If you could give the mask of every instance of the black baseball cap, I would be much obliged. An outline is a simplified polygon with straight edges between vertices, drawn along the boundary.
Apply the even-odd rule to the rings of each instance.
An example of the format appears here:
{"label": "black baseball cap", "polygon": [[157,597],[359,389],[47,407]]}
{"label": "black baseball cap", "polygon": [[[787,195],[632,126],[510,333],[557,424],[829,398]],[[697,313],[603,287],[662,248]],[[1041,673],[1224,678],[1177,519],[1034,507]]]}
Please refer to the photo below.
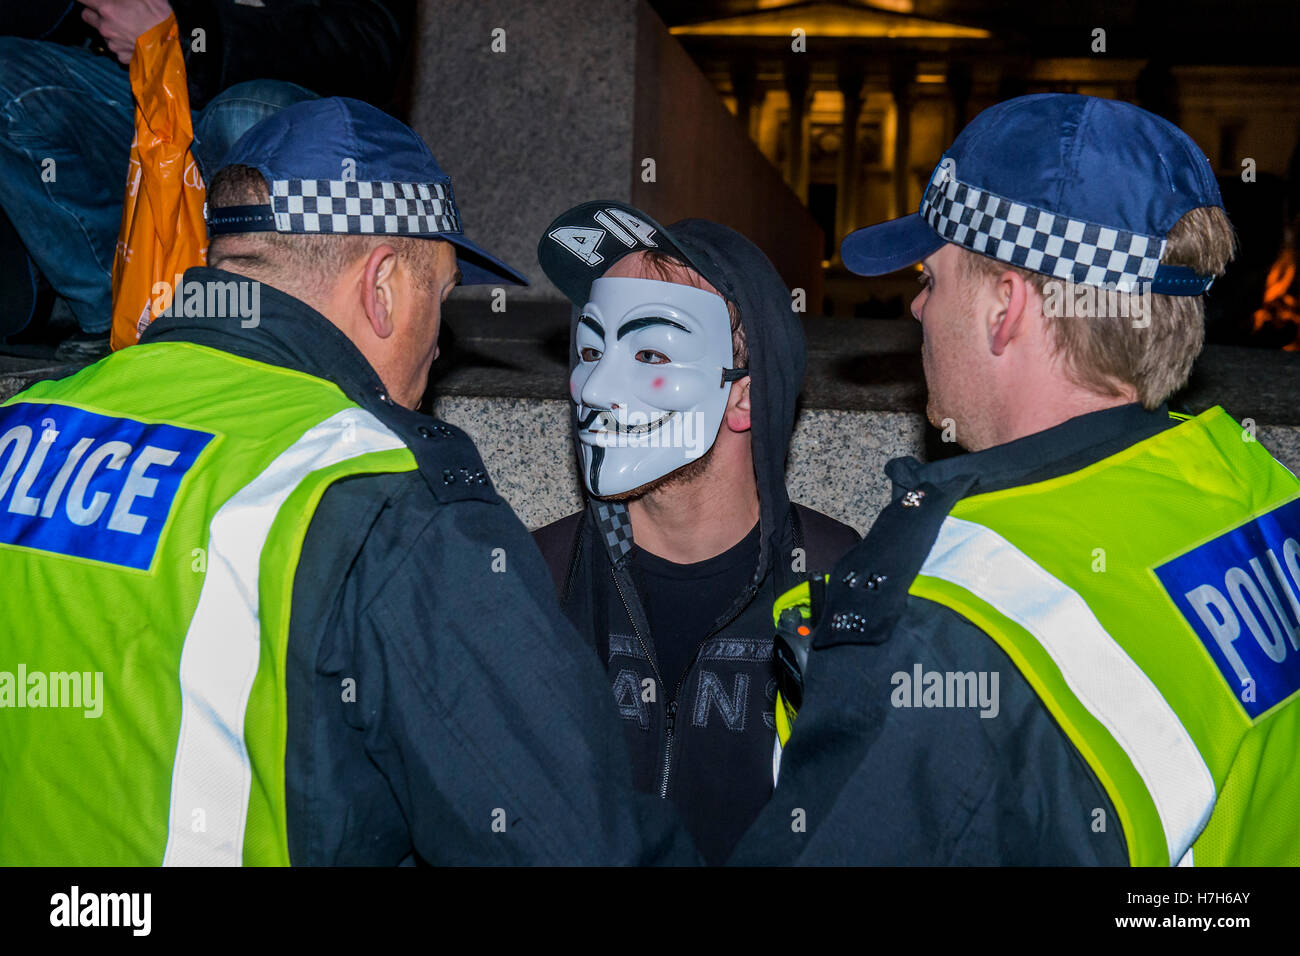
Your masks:
{"label": "black baseball cap", "polygon": [[545,274],[572,302],[581,307],[589,301],[591,284],[624,256],[639,252],[654,251],[664,253],[685,263],[705,277],[710,274],[684,252],[667,229],[644,212],[628,204],[609,200],[597,200],[580,204],[561,214],[547,227],[538,244],[538,260]]}

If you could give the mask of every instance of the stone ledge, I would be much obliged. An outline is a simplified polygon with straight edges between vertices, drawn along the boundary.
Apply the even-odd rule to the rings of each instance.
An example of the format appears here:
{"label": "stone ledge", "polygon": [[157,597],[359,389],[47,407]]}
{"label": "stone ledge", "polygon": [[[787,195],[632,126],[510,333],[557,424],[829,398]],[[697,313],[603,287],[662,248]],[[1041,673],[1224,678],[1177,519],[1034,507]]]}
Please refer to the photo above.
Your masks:
{"label": "stone ledge", "polygon": [[[454,299],[446,305],[442,356],[434,366],[430,381],[435,395],[545,399],[567,396],[569,307],[565,304],[509,301],[506,314],[492,312],[488,302]],[[808,344],[808,366],[801,402],[803,408],[921,413],[925,408],[925,392],[921,367],[919,326],[913,321],[806,317],[804,321]],[[1194,368],[1190,383],[1170,403],[1184,411],[1199,412],[1219,403],[1240,420],[1251,419],[1261,426],[1300,426],[1300,353],[1208,345]],[[69,375],[81,366],[63,366],[48,358],[19,358],[0,355],[0,401],[37,380]]]}
{"label": "stone ledge", "polygon": [[[491,313],[488,304],[453,300],[445,312],[453,341],[435,367],[433,379],[437,394],[534,398],[562,398],[567,394],[569,306],[561,304],[509,302],[507,314]],[[920,356],[921,340],[919,324],[909,320],[840,319],[814,316],[803,318],[808,345],[808,364],[802,399],[803,407],[857,411],[922,412],[926,403]],[[1251,418],[1259,425],[1300,425],[1300,353],[1209,345],[1195,365],[1188,385],[1171,399],[1171,405],[1196,414],[1220,403],[1239,419]]]}
{"label": "stone ledge", "polygon": [[[787,465],[787,486],[792,499],[823,512],[864,532],[889,500],[890,486],[883,466],[893,458],[910,455],[926,459],[934,434],[921,412],[803,408],[797,421]],[[566,400],[457,396],[443,396],[435,402],[434,413],[465,430],[474,440],[499,491],[529,528],[536,528],[581,508],[580,482],[569,434],[569,404]],[[1260,426],[1257,438],[1292,471],[1300,472],[1300,426]]]}
{"label": "stone ledge", "polygon": [[[434,374],[434,411],[473,436],[500,491],[531,528],[572,512],[580,506],[579,482],[569,436],[567,391],[568,306],[511,303],[507,315],[491,313],[487,304],[470,302],[448,307],[449,334]],[[931,458],[960,452],[954,445],[944,445],[924,418],[924,391],[919,358],[919,327],[913,322],[806,318],[809,347],[808,375],[789,458],[788,483],[792,497],[864,531],[888,500],[890,486],[882,470],[888,459],[904,455]],[[1221,403],[1240,420],[1253,419],[1260,441],[1289,468],[1300,473],[1300,354],[1211,346],[1197,364],[1191,384],[1175,400],[1192,413]],[[62,377],[80,369],[40,359],[0,357],[0,401],[41,379]]]}

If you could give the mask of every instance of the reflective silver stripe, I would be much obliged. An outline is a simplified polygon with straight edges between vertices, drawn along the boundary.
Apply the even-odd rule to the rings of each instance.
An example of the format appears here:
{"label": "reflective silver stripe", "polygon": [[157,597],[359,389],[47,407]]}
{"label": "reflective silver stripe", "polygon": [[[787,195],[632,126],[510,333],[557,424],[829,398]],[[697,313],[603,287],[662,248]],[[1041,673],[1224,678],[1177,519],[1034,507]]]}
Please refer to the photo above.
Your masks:
{"label": "reflective silver stripe", "polygon": [[1030,633],[1050,656],[1080,703],[1106,728],[1129,757],[1152,798],[1165,832],[1171,866],[1182,858],[1207,822],[1217,799],[1214,781],[1194,742],[1158,689],[1102,626],[1083,598],[990,528],[949,515],[919,573],[954,583],[975,595]]}
{"label": "reflective silver stripe", "polygon": [[310,473],[362,455],[405,447],[402,441],[374,416],[358,408],[348,408],[315,425],[221,507],[211,521],[205,580],[186,636],[180,663],[182,714],[172,778],[168,839],[163,866],[237,865],[241,864],[252,772],[243,735],[245,710],[256,676],[260,654],[259,565],[269,532],[283,503]]}

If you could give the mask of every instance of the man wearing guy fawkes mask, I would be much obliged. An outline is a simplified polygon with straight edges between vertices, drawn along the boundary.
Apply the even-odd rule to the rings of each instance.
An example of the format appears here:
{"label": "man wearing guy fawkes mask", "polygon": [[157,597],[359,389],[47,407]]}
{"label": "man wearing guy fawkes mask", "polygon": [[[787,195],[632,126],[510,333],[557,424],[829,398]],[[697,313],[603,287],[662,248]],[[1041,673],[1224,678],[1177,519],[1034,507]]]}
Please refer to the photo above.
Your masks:
{"label": "man wearing guy fawkes mask", "polygon": [[615,202],[590,202],[571,209],[553,222],[539,242],[539,261],[547,275],[578,307],[572,326],[570,396],[574,404],[575,447],[588,497],[587,508],[535,532],[567,614],[605,662],[631,751],[636,786],[674,801],[707,862],[722,863],[772,791],[775,738],[772,603],[809,572],[826,571],[859,537],[852,529],[787,499],[784,466],[807,355],[801,323],[790,307],[789,291],[760,249],[724,225],[687,219],[666,229],[637,209]]}

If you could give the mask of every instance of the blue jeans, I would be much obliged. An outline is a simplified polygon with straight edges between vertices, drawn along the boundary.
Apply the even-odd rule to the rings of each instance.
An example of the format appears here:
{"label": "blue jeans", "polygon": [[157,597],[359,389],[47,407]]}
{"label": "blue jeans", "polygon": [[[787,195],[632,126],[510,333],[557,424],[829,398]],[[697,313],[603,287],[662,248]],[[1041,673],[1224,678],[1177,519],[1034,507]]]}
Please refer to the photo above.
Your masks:
{"label": "blue jeans", "polygon": [[[67,300],[83,332],[106,332],[111,324],[111,270],[120,224],[134,120],[134,107],[127,71],[111,58],[94,55],[83,49],[16,37],[0,37],[0,202],[34,262],[58,294]],[[287,81],[254,80],[230,87],[193,115],[194,133],[193,154],[205,178],[215,172],[226,152],[250,126],[285,107],[316,95]]]}

